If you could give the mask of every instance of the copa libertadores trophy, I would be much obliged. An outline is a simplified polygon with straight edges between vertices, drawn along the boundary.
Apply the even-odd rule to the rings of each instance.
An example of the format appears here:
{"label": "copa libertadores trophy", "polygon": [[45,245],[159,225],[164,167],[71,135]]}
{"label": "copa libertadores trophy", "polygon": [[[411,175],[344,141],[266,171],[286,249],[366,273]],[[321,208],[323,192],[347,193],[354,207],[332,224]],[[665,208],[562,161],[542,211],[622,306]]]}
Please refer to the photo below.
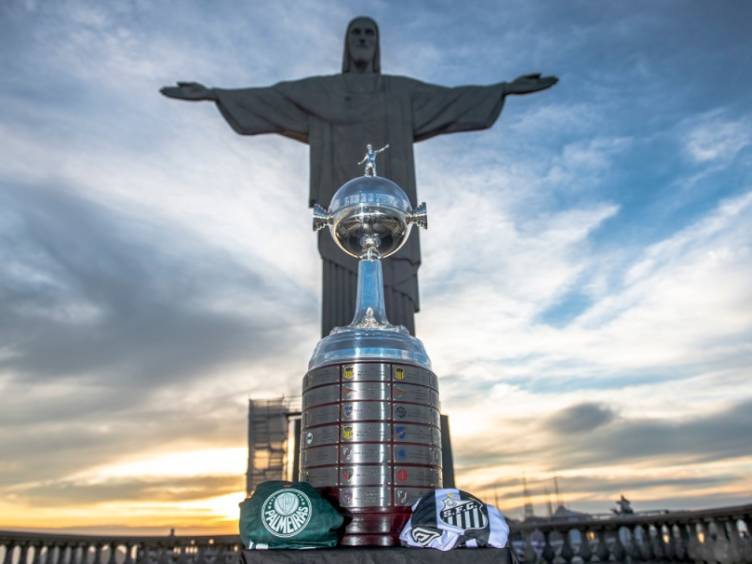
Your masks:
{"label": "copa libertadores trophy", "polygon": [[350,325],[333,329],[315,348],[303,385],[303,416],[301,478],[319,488],[350,516],[342,543],[346,545],[398,545],[398,535],[409,514],[409,506],[422,495],[442,485],[440,421],[437,379],[422,343],[403,327],[390,324],[386,316],[381,260],[397,252],[406,242],[413,224],[427,228],[425,203],[413,209],[407,196],[396,183],[376,175],[375,156],[389,146],[374,151],[369,144],[364,159],[365,175],[348,181],[334,194],[328,211],[317,205],[314,209],[313,230],[328,228],[339,249],[359,260],[356,312]]}

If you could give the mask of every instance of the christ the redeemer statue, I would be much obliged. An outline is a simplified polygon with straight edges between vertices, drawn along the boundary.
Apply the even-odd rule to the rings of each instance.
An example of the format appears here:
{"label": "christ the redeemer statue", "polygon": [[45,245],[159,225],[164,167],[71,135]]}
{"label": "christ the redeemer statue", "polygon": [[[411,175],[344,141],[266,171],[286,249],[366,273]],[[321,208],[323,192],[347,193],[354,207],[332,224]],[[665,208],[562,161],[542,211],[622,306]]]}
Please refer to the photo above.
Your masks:
{"label": "christ the redeemer statue", "polygon": [[[198,83],[184,82],[160,90],[166,96],[190,101],[213,100],[231,127],[241,135],[276,133],[310,145],[310,207],[317,203],[327,208],[334,193],[345,182],[362,173],[357,165],[367,144],[379,147],[390,144],[389,150],[380,155],[379,174],[394,181],[406,191],[414,207],[417,203],[413,143],[442,134],[490,128],[499,116],[506,95],[527,94],[548,88],[557,82],[557,78],[526,74],[512,81],[485,86],[445,87],[426,83],[407,77],[381,74],[378,25],[368,17],[357,17],[349,23],[345,37],[342,73],[283,82],[267,87],[235,89],[208,88]],[[329,234],[321,231],[317,244],[323,261],[322,337],[334,327],[346,325],[352,320],[356,294],[357,262],[338,249]],[[404,325],[414,335],[414,315],[419,309],[417,272],[420,265],[418,230],[414,231],[401,251],[383,263],[387,315],[391,323]]]}

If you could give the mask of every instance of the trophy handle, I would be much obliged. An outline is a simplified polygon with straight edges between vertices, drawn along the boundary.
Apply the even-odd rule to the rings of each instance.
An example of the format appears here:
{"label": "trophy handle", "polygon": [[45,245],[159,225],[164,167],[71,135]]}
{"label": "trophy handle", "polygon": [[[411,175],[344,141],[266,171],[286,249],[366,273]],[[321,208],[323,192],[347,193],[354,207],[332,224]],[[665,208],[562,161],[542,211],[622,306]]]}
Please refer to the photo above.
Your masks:
{"label": "trophy handle", "polygon": [[427,230],[427,211],[426,204],[427,203],[423,202],[415,208],[411,214],[407,217],[408,223],[413,223]]}
{"label": "trophy handle", "polygon": [[314,231],[318,231],[332,224],[333,220],[333,216],[325,209],[319,204],[314,204],[313,209],[313,221],[312,226]]}

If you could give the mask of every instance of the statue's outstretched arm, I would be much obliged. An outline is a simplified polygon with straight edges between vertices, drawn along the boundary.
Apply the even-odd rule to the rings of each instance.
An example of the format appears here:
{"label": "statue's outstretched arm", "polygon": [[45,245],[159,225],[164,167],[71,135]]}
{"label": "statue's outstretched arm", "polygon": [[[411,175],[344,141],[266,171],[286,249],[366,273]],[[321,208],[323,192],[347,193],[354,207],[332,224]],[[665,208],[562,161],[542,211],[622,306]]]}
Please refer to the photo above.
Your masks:
{"label": "statue's outstretched arm", "polygon": [[388,148],[389,148],[389,144],[387,144],[374,152],[377,154],[378,154],[384,151]]}
{"label": "statue's outstretched arm", "polygon": [[160,89],[160,92],[167,97],[191,101],[216,101],[217,97],[213,90],[197,82],[177,82],[177,86],[167,86]]}
{"label": "statue's outstretched arm", "polygon": [[515,95],[531,93],[547,89],[556,84],[559,79],[555,76],[541,76],[540,73],[521,75],[510,82],[504,83],[504,95]]}
{"label": "statue's outstretched arm", "polygon": [[366,155],[362,160],[357,163],[357,165],[359,165],[363,164],[367,161],[368,157],[368,155]]}

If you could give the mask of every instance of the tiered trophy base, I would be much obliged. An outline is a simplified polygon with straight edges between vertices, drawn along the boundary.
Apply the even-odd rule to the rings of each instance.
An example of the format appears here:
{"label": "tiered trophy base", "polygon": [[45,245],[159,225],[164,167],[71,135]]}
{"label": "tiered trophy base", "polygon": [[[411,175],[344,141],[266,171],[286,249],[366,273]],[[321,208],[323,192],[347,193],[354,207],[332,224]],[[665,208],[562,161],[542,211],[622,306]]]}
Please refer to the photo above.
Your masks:
{"label": "tiered trophy base", "polygon": [[346,520],[344,534],[338,544],[342,547],[395,547],[400,545],[399,536],[402,529],[410,517],[411,512],[409,507],[398,508],[393,507],[389,508],[374,508],[366,510],[360,510],[355,513],[342,510]]}
{"label": "tiered trophy base", "polygon": [[436,375],[428,369],[402,362],[364,361],[358,360],[324,366],[310,370],[304,379],[301,479],[312,484],[346,516],[345,536],[340,543],[345,546],[399,546],[399,534],[410,515],[410,505],[442,484],[440,415]]}
{"label": "tiered trophy base", "polygon": [[404,525],[410,517],[410,512],[409,510],[389,510],[383,513],[376,511],[368,513],[360,513],[347,525],[344,535],[340,542],[340,546],[357,547],[377,546],[384,547],[399,546],[399,535]]}

